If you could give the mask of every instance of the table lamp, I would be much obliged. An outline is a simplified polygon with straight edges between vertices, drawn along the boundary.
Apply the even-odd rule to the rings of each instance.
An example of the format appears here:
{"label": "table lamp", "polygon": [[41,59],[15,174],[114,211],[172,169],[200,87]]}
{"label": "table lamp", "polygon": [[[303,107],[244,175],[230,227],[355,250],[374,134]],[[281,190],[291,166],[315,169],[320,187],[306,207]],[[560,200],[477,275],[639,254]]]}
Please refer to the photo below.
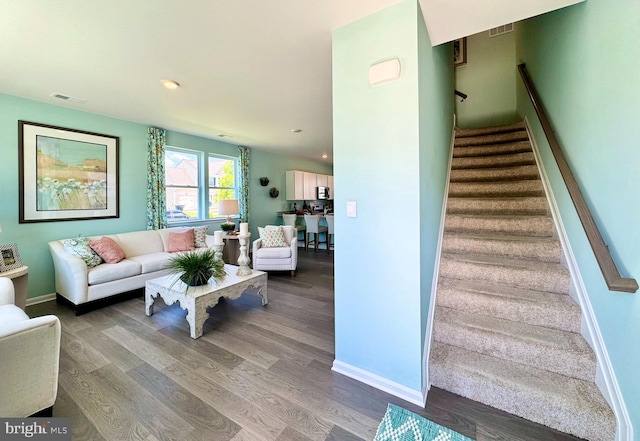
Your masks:
{"label": "table lamp", "polygon": [[231,216],[239,214],[239,208],[237,199],[227,199],[219,201],[219,215],[226,215],[226,221],[220,227],[225,231],[233,231],[235,228],[235,223],[232,223]]}

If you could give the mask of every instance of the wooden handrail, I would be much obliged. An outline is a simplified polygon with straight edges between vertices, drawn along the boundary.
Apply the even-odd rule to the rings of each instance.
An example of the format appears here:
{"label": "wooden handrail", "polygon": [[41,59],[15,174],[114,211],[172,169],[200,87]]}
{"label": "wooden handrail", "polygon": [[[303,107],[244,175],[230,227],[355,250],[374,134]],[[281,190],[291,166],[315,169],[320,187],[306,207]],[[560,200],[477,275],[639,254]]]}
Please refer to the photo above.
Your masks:
{"label": "wooden handrail", "polygon": [[461,97],[461,102],[465,100],[468,96],[468,95],[464,93],[457,90],[454,90],[455,95]]}
{"label": "wooden handrail", "polygon": [[558,141],[535,88],[526,70],[525,64],[520,64],[518,68],[524,84],[541,124],[566,186],[577,212],[601,270],[609,290],[635,293],[638,289],[638,284],[636,280],[631,278],[622,278],[600,233],[566,159]]}

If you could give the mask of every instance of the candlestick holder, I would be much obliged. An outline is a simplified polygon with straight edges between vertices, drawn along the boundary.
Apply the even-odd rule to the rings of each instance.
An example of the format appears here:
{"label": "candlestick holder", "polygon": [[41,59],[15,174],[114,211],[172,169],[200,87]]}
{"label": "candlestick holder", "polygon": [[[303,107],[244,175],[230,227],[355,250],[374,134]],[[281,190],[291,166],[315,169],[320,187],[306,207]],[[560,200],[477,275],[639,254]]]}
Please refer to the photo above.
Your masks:
{"label": "candlestick holder", "polygon": [[220,244],[215,244],[211,247],[214,251],[214,252],[216,259],[223,260],[223,253],[224,243]]}
{"label": "candlestick holder", "polygon": [[252,274],[251,268],[249,267],[250,259],[248,256],[247,247],[249,241],[250,233],[245,234],[239,234],[240,254],[238,258],[238,262],[239,268],[236,275],[241,276],[246,276]]}

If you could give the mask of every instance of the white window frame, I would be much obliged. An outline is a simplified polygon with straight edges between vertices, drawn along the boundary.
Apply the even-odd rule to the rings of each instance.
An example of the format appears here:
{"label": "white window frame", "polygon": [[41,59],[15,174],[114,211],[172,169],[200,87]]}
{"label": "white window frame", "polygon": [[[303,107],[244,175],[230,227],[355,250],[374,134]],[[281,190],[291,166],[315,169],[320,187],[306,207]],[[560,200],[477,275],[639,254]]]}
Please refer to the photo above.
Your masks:
{"label": "white window frame", "polygon": [[[165,152],[171,152],[182,153],[196,156],[198,173],[197,199],[199,204],[198,217],[186,220],[184,219],[167,219],[168,224],[174,226],[180,224],[195,222],[206,220],[224,220],[226,216],[221,216],[209,217],[209,191],[212,189],[218,189],[223,190],[232,189],[237,200],[239,193],[239,157],[230,156],[172,146],[165,146]],[[234,165],[234,187],[228,187],[209,186],[209,158],[216,158],[224,160],[231,160]],[[172,185],[171,188],[187,188],[192,189],[197,187]],[[174,209],[167,206],[167,210]],[[166,169],[165,171],[165,180],[166,178]]]}

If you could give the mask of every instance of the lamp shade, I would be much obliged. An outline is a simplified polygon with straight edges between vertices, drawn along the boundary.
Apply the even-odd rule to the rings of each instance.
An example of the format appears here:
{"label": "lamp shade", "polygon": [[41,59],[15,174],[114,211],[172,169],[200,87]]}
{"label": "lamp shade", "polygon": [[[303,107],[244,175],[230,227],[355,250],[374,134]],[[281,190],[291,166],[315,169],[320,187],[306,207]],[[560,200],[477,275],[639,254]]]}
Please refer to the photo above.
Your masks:
{"label": "lamp shade", "polygon": [[239,213],[238,199],[227,199],[225,200],[219,200],[219,214],[228,216],[240,214]]}

